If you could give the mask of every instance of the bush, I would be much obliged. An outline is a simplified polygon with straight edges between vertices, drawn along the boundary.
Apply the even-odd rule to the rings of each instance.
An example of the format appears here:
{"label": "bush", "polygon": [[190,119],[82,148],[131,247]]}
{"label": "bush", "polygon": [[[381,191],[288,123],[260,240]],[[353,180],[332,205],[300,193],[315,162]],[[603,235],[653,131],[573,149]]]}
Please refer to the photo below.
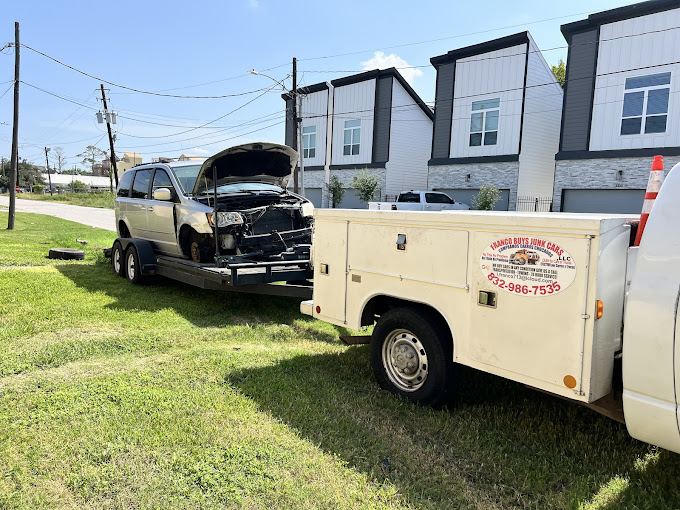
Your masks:
{"label": "bush", "polygon": [[72,185],[71,189],[75,192],[86,192],[90,189],[89,188],[87,184],[79,180],[75,180]]}
{"label": "bush", "polygon": [[45,186],[41,185],[35,185],[33,186],[32,187],[32,192],[37,194],[41,194],[44,193],[45,189]]}
{"label": "bush", "polygon": [[498,188],[492,185],[489,184],[481,186],[479,193],[472,199],[472,205],[473,209],[482,210],[493,210],[494,205],[501,199],[501,194]]}
{"label": "bush", "polygon": [[359,199],[364,202],[368,202],[374,199],[377,190],[379,185],[377,177],[369,174],[366,170],[362,170],[352,181],[351,186],[357,190],[357,194]]}
{"label": "bush", "polygon": [[332,176],[329,182],[326,186],[326,189],[329,195],[332,208],[335,208],[339,206],[346,191],[342,186],[337,176]]}

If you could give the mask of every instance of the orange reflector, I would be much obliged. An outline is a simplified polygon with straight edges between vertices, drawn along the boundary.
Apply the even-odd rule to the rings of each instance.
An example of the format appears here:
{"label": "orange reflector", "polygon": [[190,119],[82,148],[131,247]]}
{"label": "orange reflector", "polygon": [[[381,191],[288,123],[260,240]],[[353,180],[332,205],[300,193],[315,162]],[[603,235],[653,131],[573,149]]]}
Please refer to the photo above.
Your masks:
{"label": "orange reflector", "polygon": [[321,308],[320,306],[316,306],[316,313],[319,314],[321,313]]}
{"label": "orange reflector", "polygon": [[603,303],[601,300],[597,300],[597,313],[596,318],[599,319],[603,316]]}
{"label": "orange reflector", "polygon": [[577,383],[575,378],[574,377],[570,375],[566,375],[563,380],[565,386],[571,389],[575,388]]}

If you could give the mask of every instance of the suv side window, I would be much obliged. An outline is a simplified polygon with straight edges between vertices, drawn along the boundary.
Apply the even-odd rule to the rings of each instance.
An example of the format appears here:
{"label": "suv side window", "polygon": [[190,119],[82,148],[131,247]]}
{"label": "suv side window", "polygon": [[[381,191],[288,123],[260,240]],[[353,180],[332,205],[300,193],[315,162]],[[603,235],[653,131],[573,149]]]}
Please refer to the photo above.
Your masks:
{"label": "suv side window", "polygon": [[168,188],[171,192],[171,196],[175,202],[177,195],[174,187],[166,171],[162,169],[156,169],[153,181],[152,188],[152,192],[151,196],[153,199],[153,193],[156,189],[161,188]]}
{"label": "suv side window", "polygon": [[129,197],[130,187],[134,173],[134,171],[128,171],[124,172],[121,178],[117,192],[117,197]]}
{"label": "suv side window", "polygon": [[131,198],[144,199],[148,199],[149,185],[151,180],[151,176],[153,171],[152,169],[147,169],[143,170],[137,170],[135,174],[131,195]]}

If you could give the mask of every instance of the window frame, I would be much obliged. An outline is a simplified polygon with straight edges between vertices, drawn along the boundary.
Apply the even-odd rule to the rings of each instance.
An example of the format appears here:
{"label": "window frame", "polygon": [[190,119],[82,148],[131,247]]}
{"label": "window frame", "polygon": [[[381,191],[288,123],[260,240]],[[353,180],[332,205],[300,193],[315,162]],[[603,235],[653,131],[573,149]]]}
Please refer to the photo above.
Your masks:
{"label": "window frame", "polygon": [[[308,126],[302,126],[302,155],[303,159],[312,159],[316,157],[316,143],[317,125],[312,125]],[[311,131],[305,133],[306,129]],[[312,144],[311,142],[315,142]]]}
{"label": "window frame", "polygon": [[[155,200],[153,197],[154,190],[158,188],[169,188],[171,195],[171,202],[179,202],[179,198],[174,184],[169,172],[164,168],[156,168],[153,174],[150,185],[150,199]],[[169,186],[155,186],[156,177],[160,172],[164,172],[169,182]]]}
{"label": "window frame", "polygon": [[[154,168],[145,168],[136,170],[130,190],[130,198],[138,200],[149,200],[149,194],[154,174]],[[134,191],[134,186],[137,179],[141,172],[149,172],[149,180],[147,184],[146,195],[142,197],[133,196]]]}
{"label": "window frame", "polygon": [[[498,139],[500,116],[500,97],[481,100],[471,102],[470,113],[470,127],[469,132],[468,147],[486,147],[498,145]],[[487,114],[496,112],[496,127],[493,129],[487,129]],[[481,129],[473,131],[474,115],[481,115]],[[487,143],[487,134],[495,133],[495,139],[493,143]],[[480,135],[479,144],[473,144],[473,135]],[[492,103],[497,102],[496,106],[487,107],[483,103]],[[481,108],[475,109],[475,104],[482,104]]]}
{"label": "window frame", "polygon": [[[625,78],[621,110],[619,136],[654,136],[663,135],[668,132],[668,122],[670,107],[670,97],[672,73],[670,72],[657,73],[638,76],[630,76]],[[668,90],[665,113],[647,113],[648,107],[649,92],[656,90]],[[642,93],[642,109],[640,115],[625,115],[626,101],[626,96],[629,95]],[[650,117],[658,118],[665,117],[666,121],[663,131],[647,132],[647,122]],[[629,80],[638,80],[646,78],[659,79],[664,80],[667,76],[668,83],[655,84],[642,86],[634,86],[633,83],[629,87]],[[623,133],[624,121],[631,119],[640,119],[640,126],[638,132]]]}
{"label": "window frame", "polygon": [[[360,154],[360,150],[361,144],[360,140],[361,134],[361,119],[351,119],[349,120],[345,120],[343,126],[343,156],[356,156]],[[350,144],[346,142],[348,131],[350,134]],[[349,126],[347,125],[351,123],[359,123],[355,125],[353,124]],[[356,148],[356,152],[354,152],[355,146]]]}
{"label": "window frame", "polygon": [[[116,198],[129,198],[131,193],[134,176],[134,171],[130,172],[123,172],[123,175],[121,177],[118,188],[116,191]],[[128,183],[127,194],[123,195],[120,194],[121,190],[121,187],[129,174],[129,178],[130,182]]]}

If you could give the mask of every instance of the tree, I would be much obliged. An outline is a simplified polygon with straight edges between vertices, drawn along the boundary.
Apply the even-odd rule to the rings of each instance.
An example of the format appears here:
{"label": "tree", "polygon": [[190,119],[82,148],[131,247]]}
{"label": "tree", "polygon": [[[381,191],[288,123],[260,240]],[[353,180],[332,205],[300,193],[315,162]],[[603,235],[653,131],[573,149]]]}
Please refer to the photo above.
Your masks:
{"label": "tree", "polygon": [[330,200],[333,208],[339,207],[346,190],[342,186],[337,176],[332,176],[329,182],[326,186],[327,191],[330,197]]}
{"label": "tree", "polygon": [[94,166],[96,162],[102,159],[106,156],[106,152],[102,150],[95,146],[89,145],[83,152],[76,156],[82,158],[82,164],[87,167],[91,168],[92,174],[94,174]]}
{"label": "tree", "polygon": [[30,163],[25,158],[18,164],[18,179],[17,186],[30,187],[36,184],[44,184],[45,182],[40,169],[36,166]]}
{"label": "tree", "polygon": [[492,185],[487,184],[480,187],[478,194],[472,198],[472,205],[473,209],[482,210],[493,210],[494,206],[501,198],[501,194],[499,189]]}
{"label": "tree", "polygon": [[566,67],[564,62],[561,58],[557,65],[551,66],[552,71],[557,81],[558,81],[562,88],[564,88],[566,80]]}
{"label": "tree", "polygon": [[377,177],[374,175],[370,175],[366,170],[362,170],[358,175],[353,178],[351,186],[357,190],[358,198],[363,202],[368,202],[374,199],[376,191],[378,190],[379,183]]}
{"label": "tree", "polygon": [[55,147],[54,150],[55,161],[54,165],[58,173],[62,174],[62,169],[66,162],[66,158],[64,150],[62,147]]}

